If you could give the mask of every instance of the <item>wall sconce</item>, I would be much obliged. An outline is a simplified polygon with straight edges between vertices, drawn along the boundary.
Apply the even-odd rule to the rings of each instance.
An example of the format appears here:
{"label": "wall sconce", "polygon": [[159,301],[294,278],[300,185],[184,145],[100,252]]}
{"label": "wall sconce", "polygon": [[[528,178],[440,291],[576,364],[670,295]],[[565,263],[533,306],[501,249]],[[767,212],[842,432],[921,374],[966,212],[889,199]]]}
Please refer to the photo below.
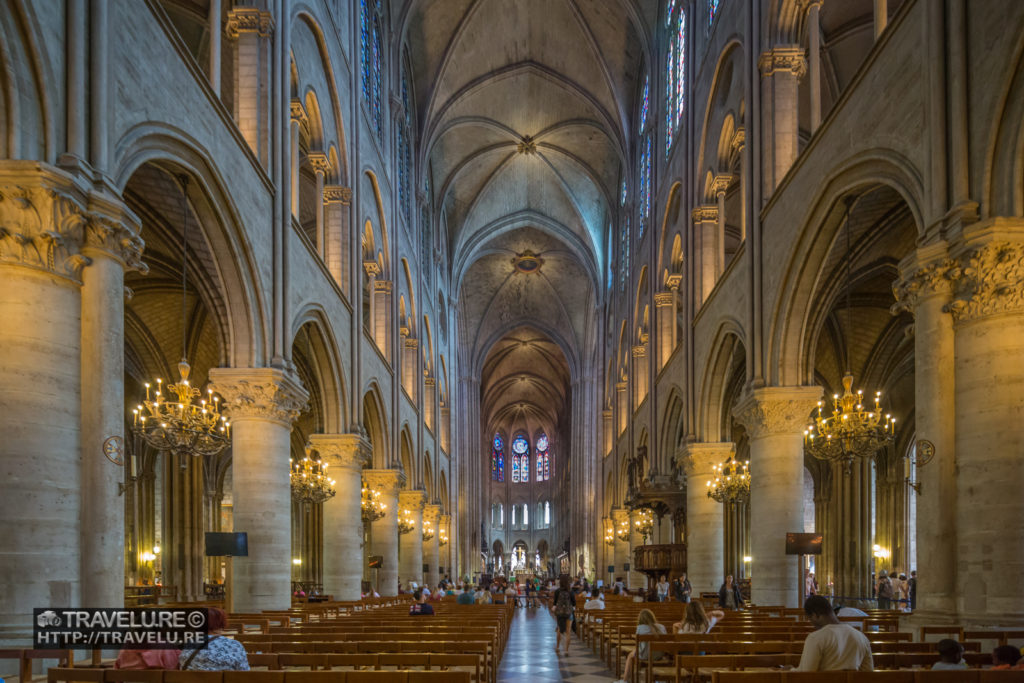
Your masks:
{"label": "wall sconce", "polygon": [[292,564],[296,566],[301,566],[302,562],[301,558],[293,558],[292,560]]}

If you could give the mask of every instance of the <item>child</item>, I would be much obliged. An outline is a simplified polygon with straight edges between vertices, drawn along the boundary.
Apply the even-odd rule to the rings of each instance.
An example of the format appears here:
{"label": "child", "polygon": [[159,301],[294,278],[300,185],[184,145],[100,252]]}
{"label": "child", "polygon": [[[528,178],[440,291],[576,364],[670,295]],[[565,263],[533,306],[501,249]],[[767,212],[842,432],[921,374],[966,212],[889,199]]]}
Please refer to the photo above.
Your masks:
{"label": "child", "polygon": [[936,644],[936,648],[940,655],[940,661],[933,665],[932,670],[959,670],[968,668],[967,663],[963,660],[962,656],[964,649],[960,643],[952,639],[942,639]]}

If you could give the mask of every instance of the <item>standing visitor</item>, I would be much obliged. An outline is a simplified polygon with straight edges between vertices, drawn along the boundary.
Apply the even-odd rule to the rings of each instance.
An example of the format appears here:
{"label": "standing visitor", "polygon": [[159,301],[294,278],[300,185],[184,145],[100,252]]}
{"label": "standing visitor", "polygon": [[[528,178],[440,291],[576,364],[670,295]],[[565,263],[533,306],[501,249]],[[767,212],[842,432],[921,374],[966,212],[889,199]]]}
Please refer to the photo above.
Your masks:
{"label": "standing visitor", "polygon": [[745,605],[738,587],[734,582],[732,575],[727,575],[719,591],[719,607],[723,609],[734,610],[740,609]]}
{"label": "standing visitor", "polygon": [[568,577],[564,576],[560,579],[559,587],[554,593],[552,601],[552,610],[556,619],[557,629],[555,648],[556,654],[559,650],[559,644],[564,643],[562,654],[568,655],[570,635],[569,630],[569,622],[573,618],[575,610],[575,597],[570,589]]}
{"label": "standing visitor", "polygon": [[912,569],[910,577],[908,580],[909,588],[909,598],[911,611],[916,610],[917,590],[917,571]]}
{"label": "standing visitor", "polygon": [[670,586],[665,575],[662,575],[657,585],[657,595],[659,603],[668,601],[669,592]]}
{"label": "standing visitor", "polygon": [[876,588],[876,593],[878,601],[878,605],[879,609],[887,610],[891,609],[891,605],[894,594],[893,585],[886,571],[882,570],[880,574]]}

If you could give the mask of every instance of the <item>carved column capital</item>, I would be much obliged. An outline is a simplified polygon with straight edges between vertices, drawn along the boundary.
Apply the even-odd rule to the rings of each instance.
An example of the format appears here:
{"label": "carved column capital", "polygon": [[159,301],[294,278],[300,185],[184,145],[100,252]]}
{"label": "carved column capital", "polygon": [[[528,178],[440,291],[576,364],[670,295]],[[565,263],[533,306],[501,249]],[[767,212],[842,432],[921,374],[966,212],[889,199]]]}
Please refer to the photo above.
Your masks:
{"label": "carved column capital", "polygon": [[404,345],[405,349],[409,350],[414,351],[418,348],[418,339],[414,337],[406,337],[404,340]]}
{"label": "carved column capital", "polygon": [[968,323],[980,319],[1002,314],[1019,314],[1024,312],[1024,242],[993,241],[965,252],[958,260],[960,269],[955,274],[953,289],[953,300],[943,308],[952,314],[956,324]]}
{"label": "carved column capital", "polygon": [[325,175],[329,173],[331,169],[331,164],[329,159],[325,152],[317,151],[307,153],[307,159],[315,173],[322,173]]}
{"label": "carved column capital", "polygon": [[732,174],[718,174],[713,177],[712,184],[712,192],[716,195],[723,194],[728,190],[733,178]]}
{"label": "carved column capital", "polygon": [[350,433],[343,434],[314,434],[309,436],[309,444],[312,449],[319,453],[322,459],[332,467],[360,471],[370,462],[372,447],[365,435]]}
{"label": "carved column capital", "polygon": [[397,495],[399,489],[405,484],[406,478],[405,473],[397,469],[372,469],[363,471],[363,479],[369,487],[391,495]]}
{"label": "carved column capital", "polygon": [[689,485],[700,485],[700,482],[694,482],[692,478],[709,476],[715,465],[727,460],[735,455],[735,444],[731,442],[696,442],[685,444],[681,449],[680,457],[676,457],[690,479]]}
{"label": "carved column capital", "polygon": [[767,387],[754,390],[746,395],[733,410],[733,416],[746,428],[752,439],[779,434],[801,434],[810,420],[811,411],[815,408],[823,390],[819,387],[795,386],[797,387]]}
{"label": "carved column capital", "polygon": [[677,274],[671,274],[666,277],[666,285],[673,291],[677,291],[681,283],[682,279],[682,274],[675,273]]}
{"label": "carved column capital", "polygon": [[289,428],[307,403],[309,395],[295,376],[275,368],[212,368],[209,373],[210,381],[215,391],[223,397],[225,409],[233,422],[249,419],[275,421]]}
{"label": "carved column capital", "polygon": [[711,222],[712,223],[717,222],[718,218],[718,207],[714,205],[702,205],[693,209],[691,213],[692,220],[696,224]]}
{"label": "carved column capital", "polygon": [[627,387],[627,382],[625,381],[620,381],[615,384],[616,391],[625,391]]}
{"label": "carved column capital", "polygon": [[237,7],[230,10],[227,14],[227,21],[225,25],[225,33],[228,38],[237,39],[241,33],[256,33],[260,37],[270,37],[273,32],[274,24],[272,14],[254,7]]}
{"label": "carved column capital", "polygon": [[291,120],[297,122],[301,125],[308,125],[308,117],[304,107],[301,101],[297,99],[292,99],[290,102],[290,116]]}
{"label": "carved column capital", "polygon": [[387,294],[392,294],[392,281],[378,279],[374,281],[374,290],[376,293]]}
{"label": "carved column capital", "polygon": [[654,302],[656,307],[669,307],[673,305],[674,299],[674,294],[671,292],[658,292],[654,294]]}
{"label": "carved column capital", "polygon": [[349,187],[334,185],[329,185],[324,187],[323,201],[327,204],[334,203],[339,203],[346,206],[350,205],[352,200],[352,189]]}
{"label": "carved column capital", "polygon": [[363,266],[366,273],[369,277],[373,278],[377,276],[381,273],[381,269],[379,264],[375,261],[364,261]]}
{"label": "carved column capital", "polygon": [[424,384],[427,388],[436,386],[436,379],[431,376],[426,376],[424,379]]}
{"label": "carved column capital", "polygon": [[610,512],[611,517],[617,527],[629,521],[629,517],[630,515],[629,510],[623,508],[613,507]]}
{"label": "carved column capital", "polygon": [[777,46],[761,54],[758,64],[762,77],[770,76],[780,72],[785,73],[790,73],[799,79],[806,73],[807,63],[803,48],[795,45],[788,46]]}
{"label": "carved column capital", "polygon": [[959,265],[952,259],[944,258],[939,261],[901,273],[901,278],[893,283],[893,292],[896,302],[890,309],[893,316],[905,311],[914,313],[918,304],[922,300],[938,295],[948,298],[952,290],[954,281],[960,274]]}
{"label": "carved column capital", "polygon": [[632,347],[632,354],[634,358],[642,358],[646,356],[646,345],[640,344],[642,345],[636,345]]}
{"label": "carved column capital", "polygon": [[743,149],[746,143],[745,138],[745,127],[738,127],[735,131],[731,143],[731,147],[732,151],[738,153]]}
{"label": "carved column capital", "polygon": [[424,509],[426,502],[426,494],[424,490],[415,489],[413,490],[401,490],[398,494],[399,505],[402,510],[409,510],[413,512],[420,512]]}
{"label": "carved column capital", "polygon": [[423,517],[424,523],[429,523],[435,526],[438,525],[442,516],[442,507],[438,504],[429,504],[424,506]]}

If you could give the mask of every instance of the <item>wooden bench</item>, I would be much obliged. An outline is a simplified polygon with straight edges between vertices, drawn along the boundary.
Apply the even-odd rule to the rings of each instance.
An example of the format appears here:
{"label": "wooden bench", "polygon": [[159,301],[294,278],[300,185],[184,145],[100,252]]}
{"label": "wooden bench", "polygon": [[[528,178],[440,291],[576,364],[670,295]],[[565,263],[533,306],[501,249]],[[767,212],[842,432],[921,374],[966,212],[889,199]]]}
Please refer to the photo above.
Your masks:
{"label": "wooden bench", "polygon": [[450,670],[440,671],[280,671],[244,672],[235,671],[223,672],[160,670],[126,670],[70,668],[53,668],[48,671],[47,683],[305,683],[471,683],[471,672]]}
{"label": "wooden bench", "polygon": [[1024,683],[1024,671],[993,671],[977,669],[957,671],[896,671],[850,672],[841,671],[825,672],[795,672],[791,671],[771,672],[712,672],[712,683]]}

